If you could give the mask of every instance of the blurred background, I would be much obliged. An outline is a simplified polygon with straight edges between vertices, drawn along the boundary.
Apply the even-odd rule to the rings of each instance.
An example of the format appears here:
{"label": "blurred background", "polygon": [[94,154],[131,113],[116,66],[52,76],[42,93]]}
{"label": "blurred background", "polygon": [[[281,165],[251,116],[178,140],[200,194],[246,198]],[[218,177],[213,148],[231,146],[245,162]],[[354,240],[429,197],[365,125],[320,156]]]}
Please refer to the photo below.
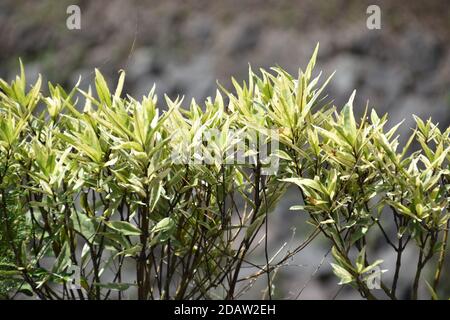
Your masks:
{"label": "blurred background", "polygon": [[[13,79],[18,71],[18,57],[23,58],[28,78],[32,81],[40,72],[47,81],[58,82],[67,87],[73,86],[81,74],[84,88],[92,81],[94,67],[99,68],[113,85],[121,68],[127,71],[126,91],[137,97],[147,93],[155,82],[159,96],[165,93],[172,97],[183,94],[188,100],[193,97],[199,102],[208,96],[215,94],[217,80],[226,87],[230,86],[231,75],[241,80],[246,79],[249,62],[254,70],[279,65],[296,76],[299,67],[305,66],[317,42],[321,42],[317,70],[323,70],[325,76],[337,71],[329,87],[329,95],[339,107],[347,100],[353,89],[357,89],[356,109],[361,112],[368,101],[381,113],[389,112],[393,123],[405,119],[402,131],[413,127],[412,113],[426,118],[430,116],[443,127],[450,125],[450,4],[448,0],[401,1],[285,0],[170,1],[108,0],[85,1],[65,0],[1,0],[0,5],[0,78]],[[290,262],[291,266],[280,270],[276,286],[277,298],[325,299],[359,298],[358,294],[350,289],[341,290],[330,270],[326,243],[319,239]],[[308,230],[304,223],[305,217],[287,208],[298,203],[298,195],[292,190],[285,198],[271,217],[270,232],[273,254],[285,242],[301,242],[307,235]],[[81,10],[81,30],[69,30],[66,25],[67,6],[77,4]],[[367,6],[377,4],[381,9],[381,30],[367,29]],[[394,260],[381,247],[374,258],[384,259],[383,269],[392,270]],[[408,279],[408,264],[417,261],[413,252],[405,257],[403,279]],[[253,290],[247,297],[260,297],[259,290]],[[408,288],[400,283],[406,298]],[[298,225],[294,236],[290,225]]]}

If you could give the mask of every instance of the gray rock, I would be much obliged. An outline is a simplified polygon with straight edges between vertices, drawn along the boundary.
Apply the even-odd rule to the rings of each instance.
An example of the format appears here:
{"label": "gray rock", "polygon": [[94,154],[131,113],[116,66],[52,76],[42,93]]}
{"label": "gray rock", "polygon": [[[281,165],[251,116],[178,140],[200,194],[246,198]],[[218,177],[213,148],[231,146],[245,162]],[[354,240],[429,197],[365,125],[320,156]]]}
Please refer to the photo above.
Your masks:
{"label": "gray rock", "polygon": [[131,81],[136,80],[150,72],[154,58],[154,54],[151,48],[147,47],[143,47],[135,50],[131,56],[127,68],[127,75]]}
{"label": "gray rock", "polygon": [[440,44],[430,32],[425,32],[424,30],[410,29],[405,32],[404,36],[399,39],[397,51],[398,61],[404,64],[414,73],[421,74],[419,73],[430,72],[435,69],[442,54],[442,48]]}
{"label": "gray rock", "polygon": [[223,30],[219,36],[218,42],[219,50],[223,50],[223,53],[233,56],[236,55],[240,55],[256,47],[258,43],[261,31],[261,27],[256,19],[250,20],[246,18],[242,19],[237,19],[233,20],[231,24],[224,30]]}
{"label": "gray rock", "polygon": [[402,121],[403,122],[398,132],[401,134],[400,140],[400,144],[405,143],[409,134],[411,133],[411,129],[415,128],[415,121],[412,115],[416,115],[425,121],[430,117],[434,123],[439,123],[440,128],[445,130],[450,123],[450,118],[449,107],[444,99],[431,99],[415,94],[411,94],[403,98],[396,103],[395,108],[390,111],[390,118],[389,122],[391,127],[392,126]]}
{"label": "gray rock", "polygon": [[190,43],[194,42],[203,46],[210,42],[213,33],[216,25],[213,20],[211,16],[205,14],[199,13],[201,14],[195,14],[189,17],[186,22],[182,31],[183,36],[189,44]]}
{"label": "gray rock", "polygon": [[196,57],[190,62],[183,64],[174,64],[169,66],[166,78],[169,88],[168,93],[170,97],[182,96],[184,95],[186,99],[185,101],[189,101],[191,98],[195,98],[199,102],[208,96],[214,93],[215,81],[214,68],[213,70],[214,62],[212,56],[207,54],[203,54]]}

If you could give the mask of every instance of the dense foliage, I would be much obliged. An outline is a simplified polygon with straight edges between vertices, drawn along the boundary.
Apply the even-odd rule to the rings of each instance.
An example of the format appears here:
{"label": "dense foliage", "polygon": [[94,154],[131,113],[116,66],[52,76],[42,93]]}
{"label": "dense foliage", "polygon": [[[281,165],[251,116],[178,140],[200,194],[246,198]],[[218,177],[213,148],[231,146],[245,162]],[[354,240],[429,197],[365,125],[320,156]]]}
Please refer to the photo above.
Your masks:
{"label": "dense foliage", "polygon": [[[139,101],[129,96],[123,97],[124,72],[120,76],[115,90],[112,94],[102,75],[96,70],[95,94],[75,88],[68,92],[58,85],[48,84],[49,94],[42,92],[40,79],[28,89],[23,70],[11,85],[0,79],[0,290],[5,297],[13,297],[19,292],[45,299],[89,299],[126,298],[125,292],[134,291],[138,299],[158,299],[239,298],[260,276],[267,279],[266,297],[272,297],[272,281],[275,270],[321,233],[333,246],[334,270],[342,284],[352,285],[367,299],[377,298],[367,285],[367,276],[382,262],[369,257],[367,242],[380,237],[396,254],[397,262],[391,282],[381,282],[383,296],[394,300],[405,248],[415,248],[418,253],[415,277],[410,279],[412,299],[417,297],[425,266],[432,264],[434,272],[427,283],[434,299],[443,273],[449,220],[448,209],[450,130],[443,132],[433,123],[416,118],[416,126],[403,149],[396,134],[397,126],[386,130],[387,116],[379,117],[373,109],[357,121],[353,113],[353,95],[340,113],[324,99],[323,91],[329,79],[319,86],[320,77],[312,77],[317,49],[307,67],[295,78],[278,68],[256,74],[250,70],[248,83],[240,84],[233,80],[234,94],[222,88],[213,99],[209,99],[201,106],[192,100],[189,108],[182,108],[183,100],[165,98],[164,111],[160,112],[154,89]],[[300,246],[275,259],[269,257],[267,251],[267,217],[289,186],[298,186],[300,203],[292,209],[308,213],[315,230]],[[258,246],[266,246],[264,266],[251,262],[252,254]],[[278,148],[270,148],[269,161],[261,156],[261,147],[276,140]],[[243,143],[247,162],[237,162],[235,156]],[[242,272],[244,266],[253,266],[257,271],[249,275]],[[72,285],[74,270],[79,272],[78,285]],[[277,164],[276,170],[267,172],[267,166]],[[258,135],[241,135],[251,131]]]}

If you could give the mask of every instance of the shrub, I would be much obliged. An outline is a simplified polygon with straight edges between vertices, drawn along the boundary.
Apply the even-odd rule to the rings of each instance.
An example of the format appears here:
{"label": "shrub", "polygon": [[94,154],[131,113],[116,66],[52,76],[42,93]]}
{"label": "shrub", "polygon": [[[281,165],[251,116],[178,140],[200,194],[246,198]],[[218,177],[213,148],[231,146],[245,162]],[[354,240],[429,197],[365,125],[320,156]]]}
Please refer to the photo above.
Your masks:
{"label": "shrub", "polygon": [[[115,92],[111,93],[103,76],[96,70],[95,84],[96,94],[75,87],[68,93],[59,85],[48,84],[49,94],[42,92],[40,78],[28,91],[24,71],[10,84],[0,80],[0,175],[1,245],[0,277],[5,297],[22,292],[44,299],[125,299],[124,292],[134,289],[139,299],[162,299],[237,298],[261,276],[267,278],[267,296],[272,297],[272,282],[276,270],[321,233],[333,247],[334,271],[342,283],[352,285],[366,298],[376,298],[367,283],[368,274],[382,262],[370,260],[368,242],[381,236],[398,256],[391,285],[380,283],[386,297],[396,299],[403,252],[407,246],[416,248],[419,253],[414,280],[410,278],[412,298],[418,298],[419,283],[426,265],[435,263],[435,271],[429,287],[434,299],[444,266],[448,228],[449,129],[443,132],[431,122],[415,118],[417,125],[403,150],[398,151],[397,127],[386,129],[387,116],[379,117],[374,110],[357,121],[353,113],[353,95],[340,113],[327,102],[322,93],[329,79],[318,88],[320,77],[312,78],[317,49],[305,71],[294,78],[279,67],[256,74],[250,70],[248,83],[240,84],[233,80],[234,94],[222,88],[214,99],[208,98],[202,106],[193,101],[188,109],[181,108],[183,100],[165,98],[166,110],[160,113],[154,89],[139,101],[122,94],[125,73],[121,72]],[[315,229],[305,242],[273,262],[267,251],[268,215],[289,186],[297,186],[302,203],[290,209],[306,212]],[[255,250],[263,244],[266,263],[260,266],[250,260]],[[253,274],[244,276],[243,266],[258,268]],[[72,285],[74,271],[79,273],[79,286]],[[248,161],[237,161],[237,156],[244,156]]]}

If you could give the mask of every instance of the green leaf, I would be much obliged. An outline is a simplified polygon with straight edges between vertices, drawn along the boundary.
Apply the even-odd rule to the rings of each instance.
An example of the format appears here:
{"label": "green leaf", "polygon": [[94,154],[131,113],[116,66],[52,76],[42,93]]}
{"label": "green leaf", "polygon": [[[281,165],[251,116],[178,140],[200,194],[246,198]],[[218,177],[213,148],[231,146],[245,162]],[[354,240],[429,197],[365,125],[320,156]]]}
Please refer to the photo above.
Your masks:
{"label": "green leaf", "polygon": [[22,283],[20,286],[20,290],[19,288],[18,292],[26,295],[30,297],[32,297],[34,293],[33,290],[33,289],[30,284],[26,283]]}
{"label": "green leaf", "polygon": [[137,228],[137,227],[128,222],[124,221],[110,221],[106,223],[109,227],[119,232],[124,235],[129,236],[137,236],[141,235],[141,230]]}
{"label": "green leaf", "polygon": [[111,107],[112,104],[111,99],[111,94],[109,90],[108,86],[103,76],[98,69],[95,69],[95,84],[97,92],[99,99],[109,107]]}
{"label": "green leaf", "polygon": [[359,273],[361,273],[364,268],[365,262],[365,257],[366,247],[364,246],[358,255],[356,262],[356,266],[358,274]]}
{"label": "green leaf", "polygon": [[131,283],[94,283],[94,285],[104,289],[107,289],[117,291],[124,291],[128,289],[133,286],[137,286],[135,284]]}
{"label": "green leaf", "polygon": [[71,218],[72,226],[74,230],[78,232],[82,235],[89,241],[90,241],[94,238],[96,234],[96,230],[98,223],[96,223],[95,219],[89,217],[85,214],[79,213],[72,213]]}
{"label": "green leaf", "polygon": [[355,120],[353,112],[353,102],[355,95],[356,91],[353,91],[353,92],[347,103],[344,107],[342,112],[344,117],[344,130],[346,134],[348,139],[353,143],[355,142],[356,138],[357,129]]}
{"label": "green leaf", "polygon": [[126,257],[131,257],[135,256],[139,253],[140,253],[142,249],[142,245],[140,244],[136,244],[138,245],[133,246],[122,251],[117,254],[118,255],[123,255]]}
{"label": "green leaf", "polygon": [[246,238],[250,238],[259,228],[265,220],[266,216],[263,214],[256,218],[247,229],[246,232]]}
{"label": "green leaf", "polygon": [[303,205],[293,205],[295,206],[291,206],[289,209],[289,210],[294,211],[303,211],[305,210],[305,206]]}
{"label": "green leaf", "polygon": [[65,242],[57,259],[52,269],[52,272],[58,274],[62,272],[67,267],[71,264],[70,255],[70,250],[68,242]]}
{"label": "green leaf", "polygon": [[351,283],[354,279],[352,275],[345,269],[337,264],[331,263],[331,265],[335,274],[340,280],[341,281],[337,284],[341,285]]}
{"label": "green leaf", "polygon": [[336,261],[339,265],[345,267],[345,269],[355,271],[353,267],[347,260],[338,250],[334,245],[332,248],[332,254]]}
{"label": "green leaf", "polygon": [[152,188],[150,197],[149,202],[150,207],[150,211],[154,211],[156,206],[157,205],[161,195],[163,188],[162,183],[158,183],[157,186]]}
{"label": "green leaf", "polygon": [[323,225],[327,224],[331,224],[335,223],[335,220],[333,219],[326,219],[328,220],[321,221],[320,224]]}
{"label": "green leaf", "polygon": [[[365,273],[371,270],[382,263],[384,262],[382,261],[384,260],[381,259],[377,260],[370,265],[364,268],[361,272],[361,273]],[[382,272],[384,272],[383,270]]]}
{"label": "green leaf", "polygon": [[125,72],[124,70],[120,70],[120,74],[118,82],[114,96],[115,99],[120,99],[121,94],[122,92],[125,79]]}
{"label": "green leaf", "polygon": [[429,283],[429,282],[425,280],[425,282],[429,291],[431,295],[432,300],[439,300],[439,298],[436,292],[433,288]]}
{"label": "green leaf", "polygon": [[175,223],[172,218],[168,217],[161,219],[154,227],[153,227],[151,231],[155,233],[160,232],[166,232],[171,230],[175,225]]}
{"label": "green leaf", "polygon": [[367,226],[356,227],[355,233],[354,231],[351,236],[350,242],[352,245],[357,241],[366,235],[366,234],[369,229],[369,227]]}
{"label": "green leaf", "polygon": [[401,213],[416,220],[420,222],[421,221],[423,221],[413,213],[409,208],[398,202],[387,200],[387,202]]}
{"label": "green leaf", "polygon": [[333,142],[339,146],[343,146],[348,145],[348,142],[336,134],[336,132],[328,130],[325,129],[317,126],[313,127],[316,129],[317,133],[329,140],[333,141]]}
{"label": "green leaf", "polygon": [[305,187],[303,186],[309,187],[317,191],[322,192],[324,191],[324,188],[319,181],[311,179],[303,178],[288,178],[280,180],[282,181],[292,183],[293,183],[301,187]]}

